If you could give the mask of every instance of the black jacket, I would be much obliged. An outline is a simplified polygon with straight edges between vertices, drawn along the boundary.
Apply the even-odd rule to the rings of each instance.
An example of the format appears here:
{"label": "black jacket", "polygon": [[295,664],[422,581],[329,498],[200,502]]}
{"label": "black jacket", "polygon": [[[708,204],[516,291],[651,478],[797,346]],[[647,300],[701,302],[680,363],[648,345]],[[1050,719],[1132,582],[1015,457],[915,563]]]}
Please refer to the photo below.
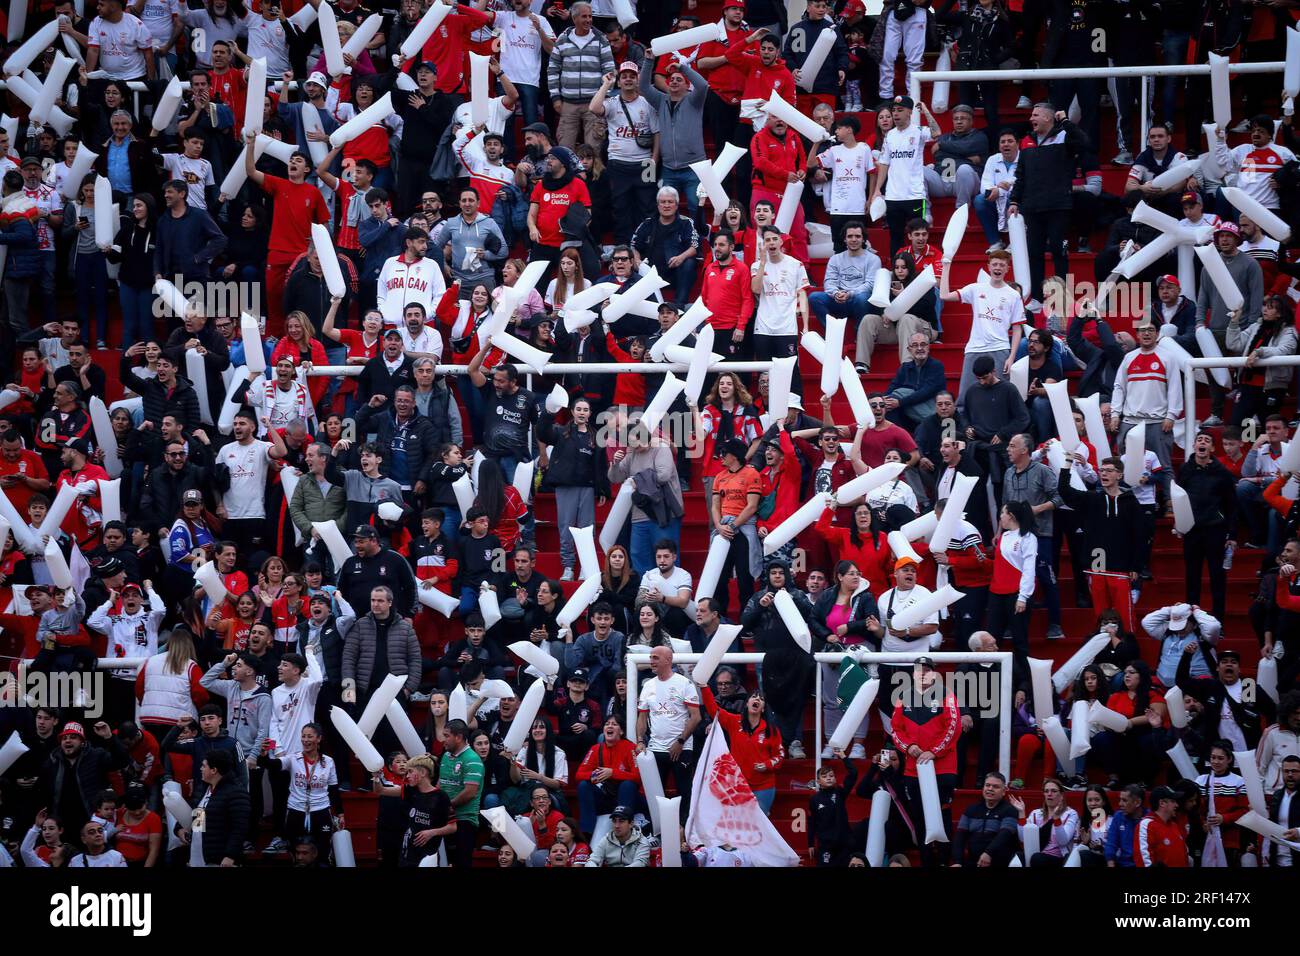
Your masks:
{"label": "black jacket", "polygon": [[348,603],[359,612],[370,607],[370,596],[372,588],[382,585],[388,586],[394,593],[394,612],[402,616],[411,616],[417,608],[415,577],[406,559],[395,551],[384,549],[372,557],[353,556],[345,561],[339,570],[337,578],[338,585]]}
{"label": "black jacket", "polygon": [[1060,120],[1043,139],[1039,140],[1031,134],[1031,143],[1020,150],[1015,180],[1009,199],[1010,204],[1017,205],[1022,213],[1031,213],[1066,210],[1073,208],[1072,186],[1079,154],[1088,147],[1087,137],[1080,128],[1068,120]]}
{"label": "black jacket", "polygon": [[[407,459],[407,484],[412,486],[423,479],[430,466],[437,461],[438,437],[430,420],[416,411],[406,429],[405,451]],[[375,433],[379,446],[391,452],[395,436],[399,430],[391,400],[376,409],[366,405],[358,409],[355,420],[358,432],[362,434]],[[391,453],[382,460],[381,473],[391,478]]]}
{"label": "black jacket", "polygon": [[[228,857],[237,862],[242,860],[244,842],[248,832],[248,822],[250,811],[250,799],[246,787],[238,783],[231,773],[222,778],[215,786],[205,808],[203,842],[202,846],[204,861],[208,866],[219,866],[222,860]],[[192,798],[193,805],[197,807],[209,789],[205,785]]]}
{"label": "black jacket", "polygon": [[118,281],[138,290],[152,289],[154,282],[155,223],[151,222],[142,228],[132,217],[123,216],[121,226],[113,241],[114,248],[107,253],[108,262],[120,264]]}
{"label": "black jacket", "polygon": [[[226,390],[221,374],[230,364],[228,342],[209,322],[196,333],[190,333],[183,326],[173,330],[163,345],[164,353],[168,355],[179,370],[178,377],[188,377],[184,344],[192,338],[197,339],[207,352],[202,357],[206,377],[209,406],[215,421],[219,414]],[[197,421],[189,426],[196,427]]]}
{"label": "black jacket", "polygon": [[80,820],[63,819],[64,827],[76,832],[95,810],[94,802],[102,791],[109,787],[108,774],[127,766],[130,756],[115,736],[105,740],[92,733],[86,740],[75,762],[70,762],[62,751],[61,746],[56,745],[40,772],[38,788],[46,807],[53,813],[61,812],[65,787],[76,787],[85,813],[85,818]]}
{"label": "black jacket", "polygon": [[[123,355],[119,364],[119,374],[122,384],[141,396],[143,417],[145,421],[152,423],[155,429],[161,427],[163,416],[174,415],[188,431],[201,425],[201,418],[197,395],[192,385],[178,373],[174,388],[170,391],[154,378],[145,378],[137,374],[134,360]],[[182,353],[180,368],[184,368],[184,359]]]}
{"label": "black jacket", "polygon": [[553,414],[543,413],[537,428],[538,440],[550,446],[549,461],[541,485],[542,490],[553,490],[558,487],[587,487],[595,489],[595,495],[608,497],[610,493],[607,467],[603,448],[598,447],[596,441],[596,428],[591,424],[587,432],[580,432],[575,425],[556,426]]}
{"label": "black jacket", "polygon": [[383,394],[391,403],[397,386],[405,384],[415,387],[413,372],[413,360],[408,356],[404,356],[401,364],[394,373],[390,373],[381,352],[366,363],[357,379],[358,383],[357,400],[364,404],[374,395]]}
{"label": "black jacket", "polygon": [[953,861],[964,866],[975,866],[981,855],[987,852],[992,859],[994,866],[1005,866],[1016,851],[1019,842],[1018,817],[1016,810],[1005,798],[992,808],[987,807],[983,799],[979,799],[964,810],[953,837]]}
{"label": "black jacket", "polygon": [[987,442],[996,435],[1001,437],[1004,448],[1011,437],[1028,429],[1030,422],[1028,409],[1015,386],[1009,382],[1001,381],[990,387],[979,385],[970,388],[966,396],[965,411],[968,424],[974,430],[976,440]]}
{"label": "black jacket", "polygon": [[[335,616],[331,613],[320,633],[320,659],[325,671],[324,683],[333,686],[340,685],[342,678],[342,659],[344,643],[344,637],[340,634]],[[310,620],[304,620],[297,625],[296,630],[299,649],[306,648],[310,630]]]}
{"label": "black jacket", "polygon": [[184,492],[197,489],[204,493],[205,507],[214,510],[216,502],[211,471],[206,468],[199,467],[187,462],[183,469],[178,473],[165,466],[151,470],[144,484],[141,496],[136,507],[130,510],[148,529],[170,528],[181,510],[181,502]]}
{"label": "black jacket", "polygon": [[[832,634],[826,619],[835,606],[836,588],[832,586],[822,591],[812,608],[808,620],[813,638],[813,653],[842,651],[845,646],[841,643],[828,643],[827,639]],[[873,616],[879,618],[879,609],[876,599],[869,589],[850,600],[850,619],[845,637],[860,637],[872,643],[875,650],[878,646],[878,640],[868,632],[866,625],[867,618]]]}
{"label": "black jacket", "polygon": [[1234,527],[1236,506],[1236,483],[1232,475],[1217,459],[1213,459],[1205,466],[1198,465],[1194,457],[1186,461],[1177,474],[1177,483],[1187,492],[1198,530],[1225,524],[1230,529]]}
{"label": "black jacket", "polygon": [[[1122,573],[1140,570],[1143,550],[1141,507],[1131,491],[1123,491],[1114,499],[1101,490],[1078,491],[1070,485],[1070,469],[1062,469],[1058,477],[1058,491],[1064,502],[1078,513],[1080,525],[1084,530],[1085,549],[1090,555],[1094,570]],[[1104,562],[1104,566],[1096,567],[1099,556]]]}
{"label": "black jacket", "polygon": [[1125,354],[1123,347],[1118,343],[1108,323],[1100,319],[1096,319],[1096,329],[1101,345],[1094,345],[1083,336],[1085,320],[1077,315],[1069,322],[1067,342],[1075,358],[1085,363],[1086,367],[1079,380],[1077,394],[1081,399],[1097,393],[1108,402],[1113,390],[1115,376]]}

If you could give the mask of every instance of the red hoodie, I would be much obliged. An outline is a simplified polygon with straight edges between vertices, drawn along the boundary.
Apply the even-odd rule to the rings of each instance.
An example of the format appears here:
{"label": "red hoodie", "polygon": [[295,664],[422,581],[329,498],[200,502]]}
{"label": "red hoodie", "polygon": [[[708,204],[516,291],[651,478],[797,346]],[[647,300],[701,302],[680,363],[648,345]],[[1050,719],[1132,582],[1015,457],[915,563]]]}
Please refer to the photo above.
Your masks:
{"label": "red hoodie", "polygon": [[[742,95],[742,100],[768,100],[774,89],[788,102],[793,103],[796,97],[795,80],[784,60],[778,57],[771,66],[765,66],[757,53],[750,52],[749,45],[741,40],[730,45],[725,54],[727,62],[738,68],[745,76],[745,80]],[[752,120],[741,118],[740,122],[752,125]]]}
{"label": "red hoodie", "polygon": [[[716,715],[727,735],[731,752],[752,790],[759,791],[775,788],[777,782],[776,771],[786,758],[779,731],[765,721],[752,733],[744,728],[742,716],[720,709],[710,689],[705,685],[700,690],[706,712],[712,717]],[[764,769],[757,769],[761,763]]]}
{"label": "red hoodie", "polygon": [[1161,865],[1171,868],[1188,868],[1188,854],[1182,826],[1176,819],[1166,824],[1158,815],[1152,813],[1143,819],[1135,830],[1133,855],[1135,867],[1141,868]]}
{"label": "red hoodie", "polygon": [[800,136],[788,128],[782,137],[777,136],[766,126],[754,135],[750,145],[754,184],[781,193],[789,183],[788,176],[807,167],[807,158]]}
{"label": "red hoodie", "polygon": [[636,751],[635,744],[624,738],[611,747],[604,740],[602,735],[601,741],[592,746],[581,763],[575,775],[576,781],[589,781],[594,770],[598,768],[609,768],[612,772],[612,779],[617,782],[628,781],[640,782],[639,772],[635,761]]}

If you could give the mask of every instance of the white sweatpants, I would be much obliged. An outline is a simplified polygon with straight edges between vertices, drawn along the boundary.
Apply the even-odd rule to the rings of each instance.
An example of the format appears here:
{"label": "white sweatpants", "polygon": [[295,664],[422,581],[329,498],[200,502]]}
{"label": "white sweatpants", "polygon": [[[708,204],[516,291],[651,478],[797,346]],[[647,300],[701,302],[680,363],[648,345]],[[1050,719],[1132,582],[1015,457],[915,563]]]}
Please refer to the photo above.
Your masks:
{"label": "white sweatpants", "polygon": [[892,10],[887,14],[886,31],[880,70],[879,94],[883,101],[894,97],[895,65],[901,49],[906,63],[906,87],[910,91],[912,73],[920,68],[924,52],[927,20],[926,10],[918,7],[909,19],[901,22],[897,21]]}

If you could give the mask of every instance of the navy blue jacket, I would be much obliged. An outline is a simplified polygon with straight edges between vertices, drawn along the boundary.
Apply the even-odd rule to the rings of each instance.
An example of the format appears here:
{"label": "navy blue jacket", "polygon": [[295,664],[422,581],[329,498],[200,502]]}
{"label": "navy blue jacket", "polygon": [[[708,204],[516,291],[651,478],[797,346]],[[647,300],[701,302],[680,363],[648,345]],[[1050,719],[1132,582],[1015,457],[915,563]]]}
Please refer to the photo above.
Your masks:
{"label": "navy blue jacket", "polygon": [[38,248],[37,235],[33,223],[25,218],[15,218],[8,226],[0,230],[0,244],[8,247],[9,251],[4,273],[4,277],[14,279],[29,278],[40,274],[43,266],[41,253]]}
{"label": "navy blue jacket", "polygon": [[213,260],[225,249],[228,239],[207,213],[194,207],[187,207],[185,216],[174,218],[169,210],[165,210],[156,223],[155,272],[172,281],[177,274],[187,278],[204,279],[208,277]]}
{"label": "navy blue jacket", "polygon": [[900,407],[908,407],[932,400],[946,387],[946,373],[943,365],[938,359],[929,358],[920,365],[913,361],[903,363],[896,372],[887,390],[890,394],[900,388],[911,388],[913,393],[898,399]]}
{"label": "navy blue jacket", "polygon": [[1141,812],[1134,818],[1121,811],[1117,811],[1111,818],[1108,825],[1105,846],[1105,855],[1108,863],[1114,862],[1117,867],[1134,867],[1134,841],[1137,828],[1145,814]]}

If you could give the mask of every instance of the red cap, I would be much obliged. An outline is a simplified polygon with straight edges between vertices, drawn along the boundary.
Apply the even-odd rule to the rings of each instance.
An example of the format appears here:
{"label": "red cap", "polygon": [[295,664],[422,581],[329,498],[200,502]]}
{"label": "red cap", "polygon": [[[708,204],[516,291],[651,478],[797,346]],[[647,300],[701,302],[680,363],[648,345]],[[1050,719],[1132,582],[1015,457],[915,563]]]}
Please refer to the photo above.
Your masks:
{"label": "red cap", "polygon": [[76,736],[85,738],[85,734],[81,724],[74,721],[69,721],[63,728],[59,734],[60,738],[70,736]]}
{"label": "red cap", "polygon": [[866,9],[862,0],[848,0],[842,11],[842,16],[847,17],[854,15],[854,14],[865,15]]}
{"label": "red cap", "polygon": [[1181,288],[1181,285],[1178,278],[1174,275],[1170,274],[1166,274],[1159,277],[1157,284],[1166,283]]}
{"label": "red cap", "polygon": [[744,0],[726,0],[722,6],[722,10],[724,11],[730,8],[739,8],[743,10],[745,6]]}

